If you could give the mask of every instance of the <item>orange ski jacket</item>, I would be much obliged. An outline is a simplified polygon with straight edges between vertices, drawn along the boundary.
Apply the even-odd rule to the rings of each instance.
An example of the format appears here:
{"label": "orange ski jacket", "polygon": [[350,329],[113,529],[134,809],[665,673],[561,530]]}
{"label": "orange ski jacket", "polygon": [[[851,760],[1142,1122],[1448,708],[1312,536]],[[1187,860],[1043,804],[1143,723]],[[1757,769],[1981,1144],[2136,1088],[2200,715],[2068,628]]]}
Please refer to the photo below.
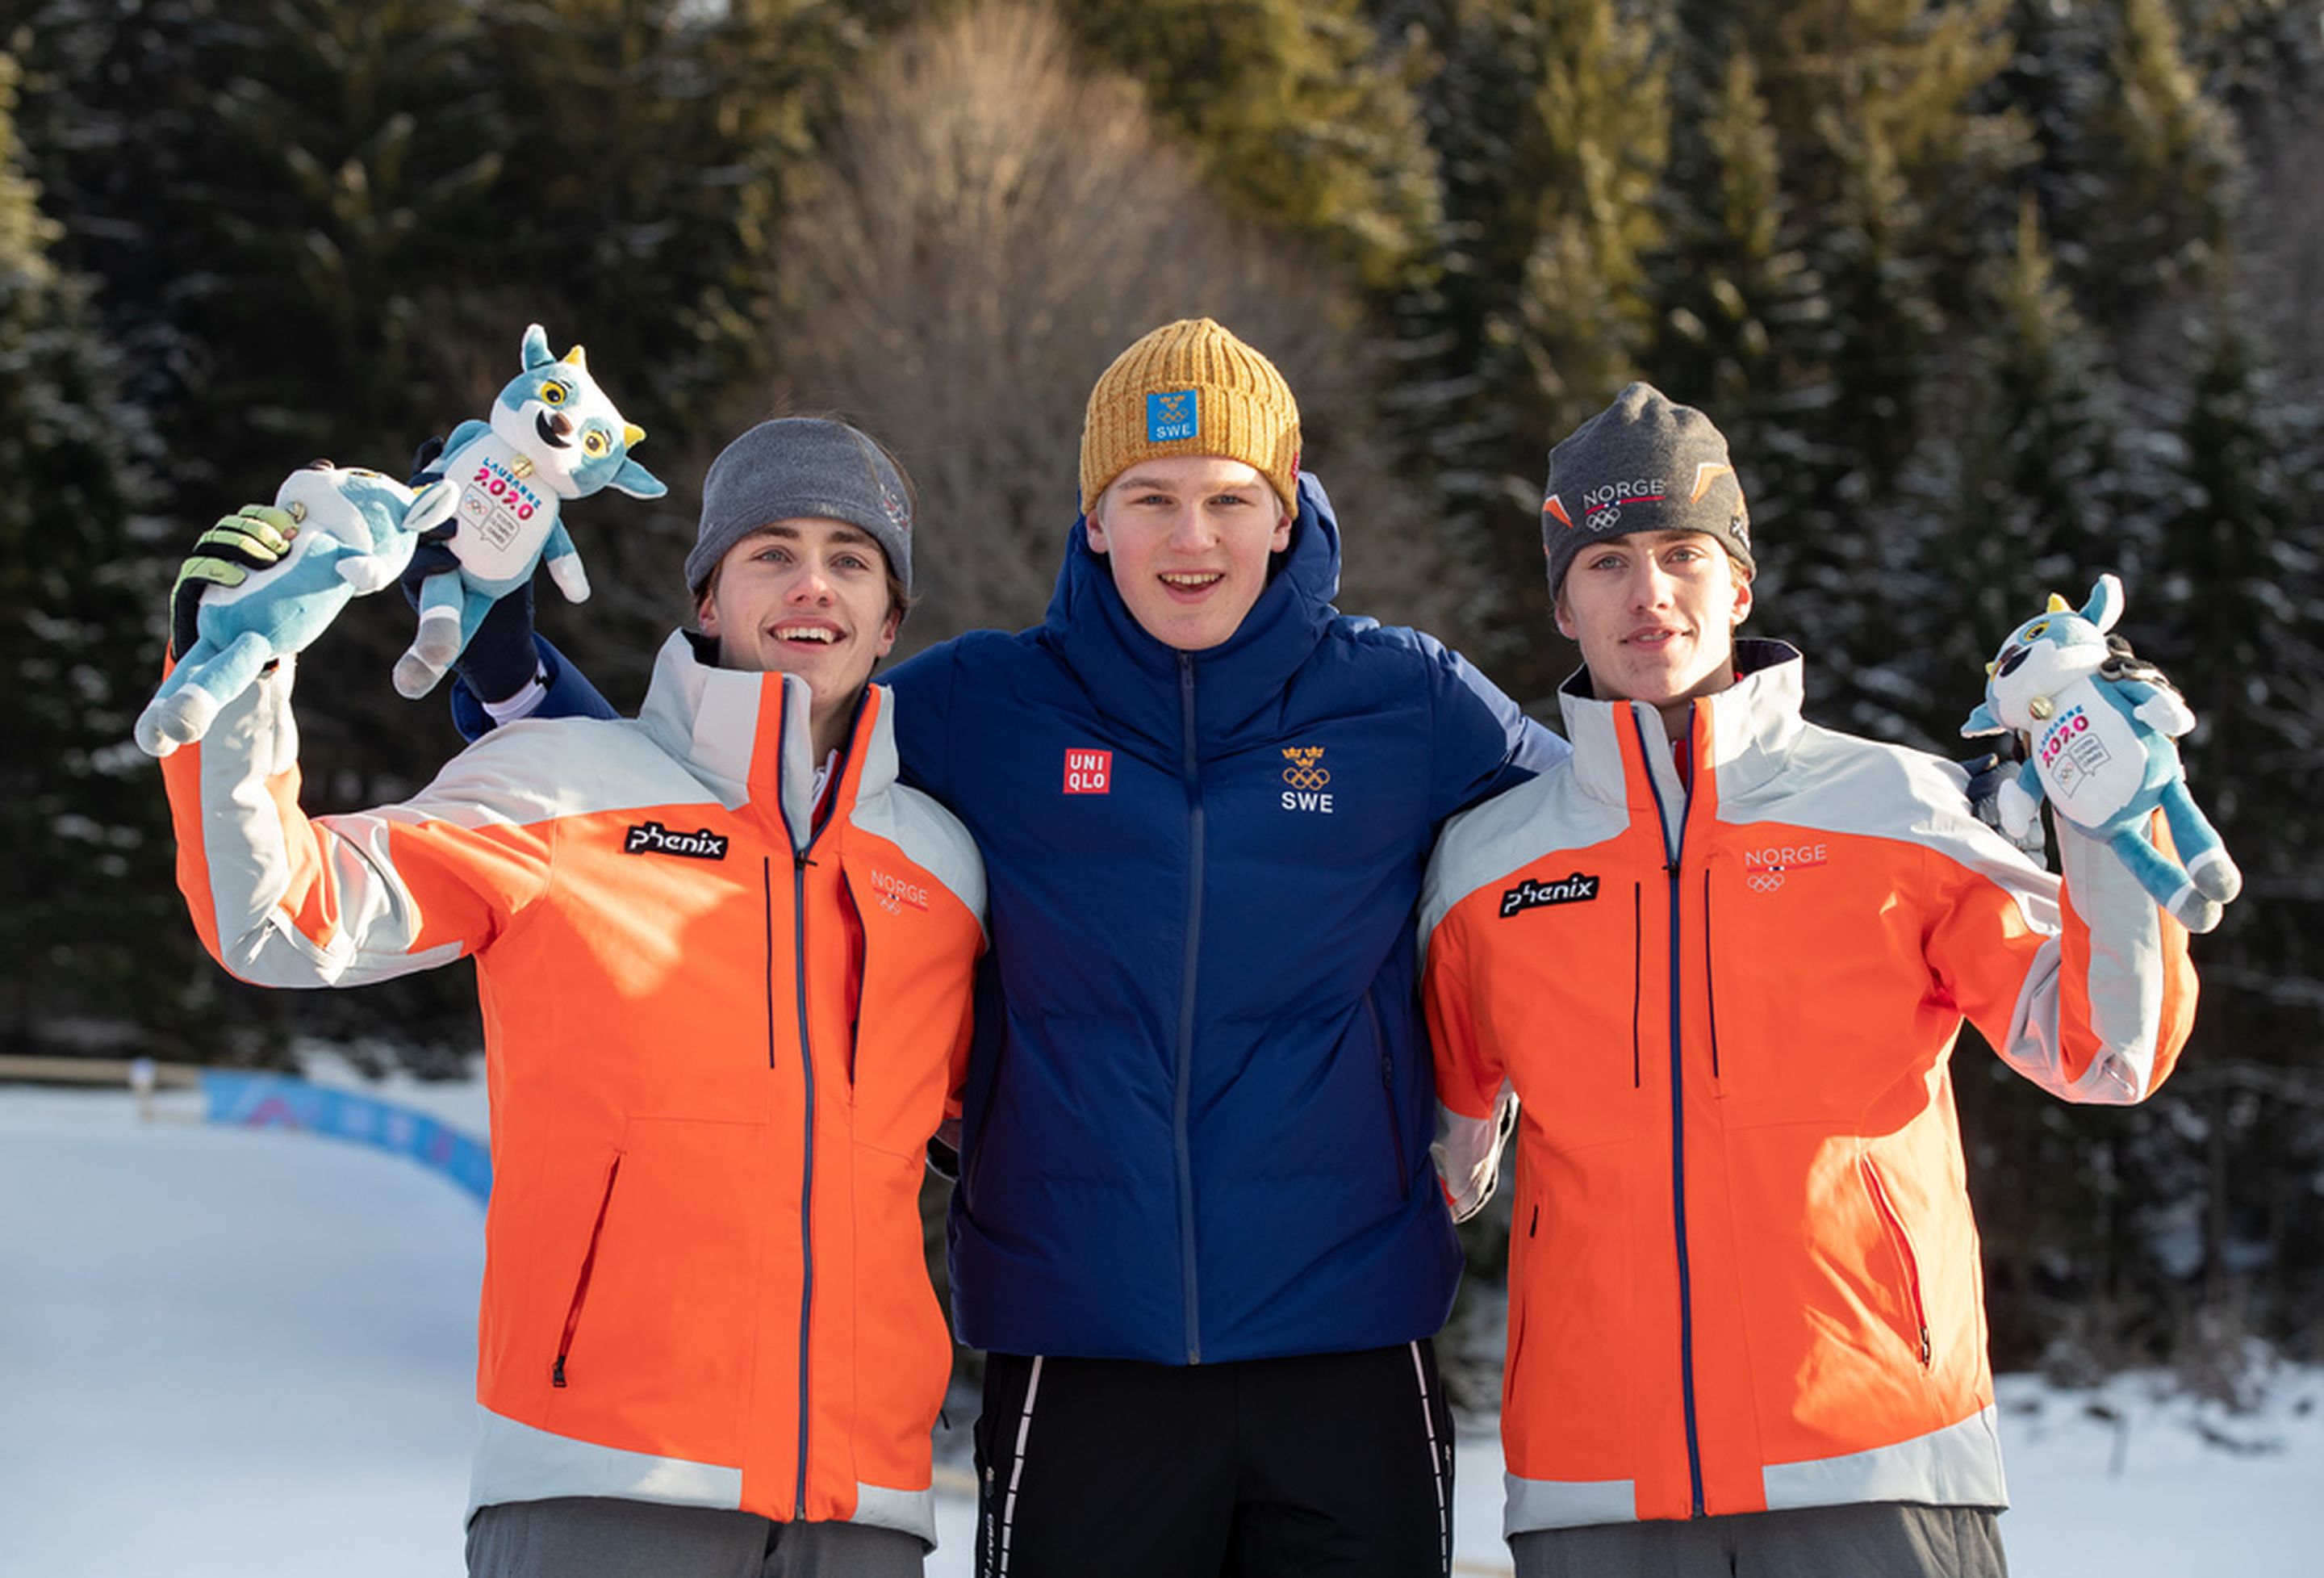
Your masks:
{"label": "orange ski jacket", "polygon": [[184,893],[209,951],[237,977],[274,986],[357,985],[474,955],[484,1016],[494,1180],[487,1217],[477,1390],[483,1420],[471,1506],[555,1497],[608,1496],[899,1528],[934,1543],[930,1436],[948,1377],[952,1347],[926,1271],[918,1198],[926,1149],[965,1064],[973,964],[982,946],[983,872],[971,840],[946,811],[896,781],[889,692],[871,687],[816,822],[805,681],[706,666],[681,632],[664,646],[639,719],[527,722],[493,731],[406,804],[310,820],[299,811],[290,660],[225,710],[202,743],[165,761]]}
{"label": "orange ski jacket", "polygon": [[1457,1214],[1475,1208],[1491,1187],[1509,1105],[1518,1107],[1504,1411],[1508,1532],[1877,1500],[2004,1507],[1978,1256],[1951,1091],[1950,1056],[1965,1017],[2015,1069],[2069,1102],[2136,1103],[2166,1076],[2190,1029],[2196,992],[2183,929],[2161,913],[2102,845],[2061,829],[2065,889],[1970,816],[1958,771],[1935,758],[1816,727],[1800,718],[1801,660],[1788,646],[1738,642],[1748,673],[1732,689],[1693,704],[1689,785],[1651,706],[1590,700],[1582,676],[1562,697],[1572,761],[1453,820],[1440,840],[1423,893],[1425,986],[1442,1107],[1437,1153]]}

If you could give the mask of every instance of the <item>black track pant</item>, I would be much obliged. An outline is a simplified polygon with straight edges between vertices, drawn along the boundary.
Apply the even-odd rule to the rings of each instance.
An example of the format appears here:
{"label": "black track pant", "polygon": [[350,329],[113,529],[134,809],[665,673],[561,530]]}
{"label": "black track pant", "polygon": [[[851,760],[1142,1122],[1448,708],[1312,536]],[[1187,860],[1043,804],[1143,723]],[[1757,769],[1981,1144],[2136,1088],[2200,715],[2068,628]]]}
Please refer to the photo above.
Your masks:
{"label": "black track pant", "polygon": [[975,1442],[981,1493],[976,1570],[981,1578],[1203,1578],[1296,1574],[1335,1578],[1440,1578],[1450,1571],[1453,1445],[1432,1344],[1425,1342],[1363,1352],[1179,1368],[1125,1361],[990,1355]]}

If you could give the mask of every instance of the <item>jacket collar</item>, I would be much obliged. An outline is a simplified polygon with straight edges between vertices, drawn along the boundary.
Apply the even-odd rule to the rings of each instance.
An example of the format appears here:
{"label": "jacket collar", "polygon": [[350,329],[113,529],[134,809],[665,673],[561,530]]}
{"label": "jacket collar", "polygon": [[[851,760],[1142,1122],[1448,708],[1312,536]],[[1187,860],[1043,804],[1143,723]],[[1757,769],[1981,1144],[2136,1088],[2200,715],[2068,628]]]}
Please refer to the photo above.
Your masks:
{"label": "jacket collar", "polygon": [[[1738,640],[1735,657],[1741,677],[1733,687],[1692,703],[1692,736],[1696,783],[1715,782],[1723,797],[1738,796],[1762,785],[1777,773],[1805,725],[1802,715],[1803,660],[1797,650],[1779,641]],[[1654,808],[1658,789],[1665,803],[1683,803],[1684,797],[1656,709],[1646,703],[1598,701],[1585,669],[1575,671],[1560,687],[1559,699],[1568,738],[1573,747],[1572,770],[1583,791],[1600,800],[1637,809]],[[1652,749],[1644,753],[1642,777],[1625,766],[1625,743],[1635,755],[1640,730]]]}
{"label": "jacket collar", "polygon": [[[639,724],[661,749],[682,763],[731,810],[756,803],[779,817],[798,850],[812,842],[813,785],[817,766],[810,734],[811,689],[805,679],[795,675],[724,669],[710,661],[704,639],[678,630],[660,648]],[[886,788],[896,777],[897,761],[885,687],[871,686],[861,702],[833,784],[831,817],[837,819],[862,795]]]}
{"label": "jacket collar", "polygon": [[1198,738],[1213,744],[1273,719],[1286,682],[1309,658],[1336,611],[1331,604],[1338,586],[1341,544],[1336,519],[1320,482],[1303,472],[1292,537],[1275,573],[1231,639],[1216,648],[1185,655],[1150,636],[1130,614],[1113,582],[1109,563],[1087,547],[1085,518],[1077,518],[1069,534],[1065,558],[1042,630],[1042,638],[1064,657],[1101,715],[1149,738],[1173,753],[1184,746],[1180,689],[1181,657],[1193,659]]}

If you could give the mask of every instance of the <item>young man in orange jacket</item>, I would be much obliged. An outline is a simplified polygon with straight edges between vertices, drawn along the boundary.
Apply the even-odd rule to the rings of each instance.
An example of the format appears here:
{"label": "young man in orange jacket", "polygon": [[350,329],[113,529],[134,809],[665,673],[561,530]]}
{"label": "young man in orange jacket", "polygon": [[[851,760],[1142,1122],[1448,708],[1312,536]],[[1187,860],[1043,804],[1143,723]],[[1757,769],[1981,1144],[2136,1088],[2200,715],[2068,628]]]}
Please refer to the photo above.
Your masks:
{"label": "young man in orange jacket", "polygon": [[[687,578],[702,626],[666,642],[639,719],[532,721],[493,731],[406,804],[310,820],[300,811],[288,659],[224,710],[204,740],[164,764],[180,845],[180,879],[206,946],[236,976],[280,986],[353,985],[475,955],[484,1010],[494,1175],[479,1333],[480,1434],[468,1532],[470,1573],[497,1578],[726,1578],[734,1573],[905,1578],[935,1539],[929,1438],[949,1374],[952,1346],[926,1273],[917,1203],[924,1155],[966,1059],[972,970],[982,947],[983,868],[965,831],[933,800],[897,782],[891,696],[867,682],[909,601],[909,489],[885,451],[843,423],[784,420],[745,432],[711,466]],[[295,523],[249,511],[253,529],[289,534]]]}
{"label": "young man in orange jacket", "polygon": [[1580,643],[1584,667],[1561,691],[1572,758],[1448,826],[1423,895],[1425,984],[1443,1112],[1437,1156],[1458,1213],[1489,1194],[1512,1108],[1518,1139],[1504,1410],[1508,1533],[1518,1574],[2001,1574],[1996,1514],[2005,1504],[1978,1258],[1949,1071],[1964,1018],[2021,1074],[2069,1102],[2136,1103],[2166,1077],[2190,1030],[2196,991],[2183,929],[2157,909],[2103,845],[2060,826],[2062,884],[1973,818],[1947,762],[1803,722],[1800,654],[1782,643],[1734,639],[1754,600],[1748,517],[1724,439],[1703,416],[1637,383],[1552,452],[1543,524],[1559,630]]}

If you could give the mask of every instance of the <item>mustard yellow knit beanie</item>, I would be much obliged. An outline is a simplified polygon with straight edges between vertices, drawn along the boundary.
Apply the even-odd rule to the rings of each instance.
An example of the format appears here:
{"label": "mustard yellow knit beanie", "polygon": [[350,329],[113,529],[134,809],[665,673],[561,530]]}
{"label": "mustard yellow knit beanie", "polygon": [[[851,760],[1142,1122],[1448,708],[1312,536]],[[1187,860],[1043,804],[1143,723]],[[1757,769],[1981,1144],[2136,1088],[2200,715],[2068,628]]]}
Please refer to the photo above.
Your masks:
{"label": "mustard yellow knit beanie", "polygon": [[1280,374],[1268,359],[1211,318],[1179,320],[1151,331],[1123,352],[1093,385],[1088,403],[1080,458],[1081,504],[1085,512],[1120,473],[1144,459],[1179,456],[1222,457],[1249,464],[1266,476],[1287,511],[1295,509],[1301,445],[1296,403]]}

